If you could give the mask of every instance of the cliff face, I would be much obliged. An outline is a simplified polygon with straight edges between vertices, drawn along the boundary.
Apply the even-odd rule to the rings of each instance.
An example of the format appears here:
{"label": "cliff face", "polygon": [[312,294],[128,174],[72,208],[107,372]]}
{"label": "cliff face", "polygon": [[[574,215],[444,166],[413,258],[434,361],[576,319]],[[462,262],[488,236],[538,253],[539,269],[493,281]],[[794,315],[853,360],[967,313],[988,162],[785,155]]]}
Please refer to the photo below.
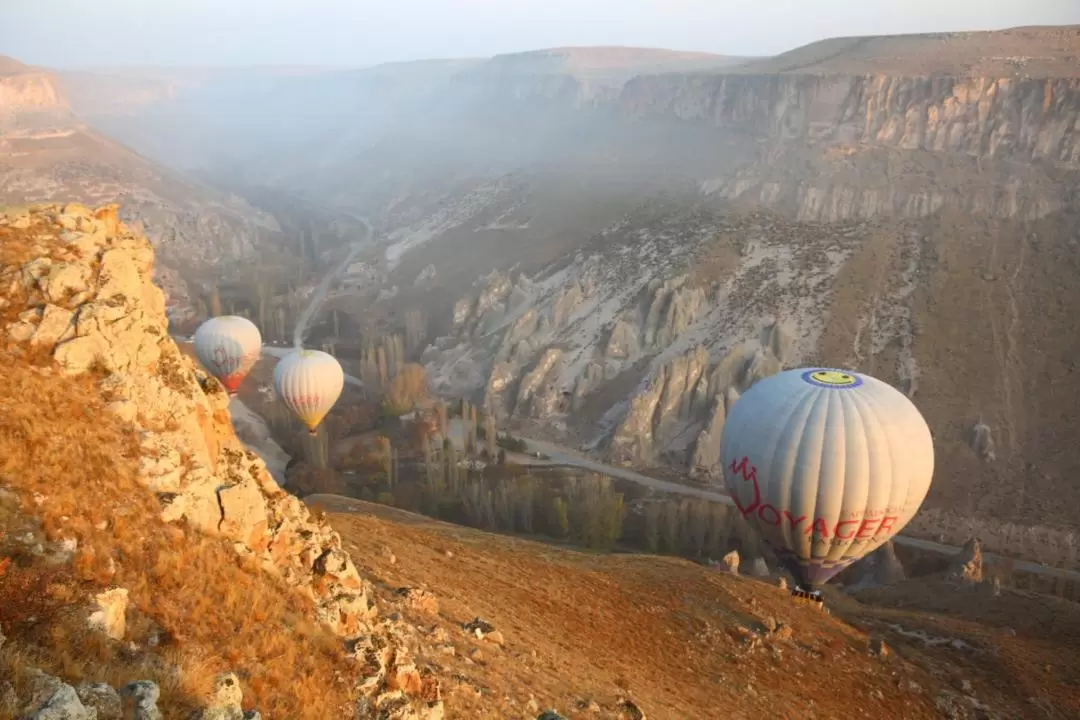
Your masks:
{"label": "cliff face", "polygon": [[[168,335],[162,293],[151,281],[154,254],[149,242],[118,220],[115,205],[92,210],[77,203],[0,215],[6,263],[0,267],[0,311],[7,320],[0,331],[6,342],[15,344],[16,355],[48,354],[62,374],[94,377],[109,411],[139,430],[139,482],[159,501],[162,520],[231,541],[237,553],[310,598],[312,616],[352,645],[359,656],[376,658],[364,686],[372,708],[405,702],[400,692],[392,693],[386,683],[402,682],[398,671],[409,672],[403,626],[378,621],[370,584],[361,577],[335,531],[313,517],[299,500],[278,488],[261,459],[245,449],[233,432],[228,412],[229,399],[220,384],[183,356]],[[442,709],[418,700],[408,717],[431,717]]]}
{"label": "cliff face", "polygon": [[0,56],[0,136],[14,133],[25,134],[55,132],[69,129],[75,125],[75,118],[57,78],[50,73],[26,66],[11,59]]}
{"label": "cliff face", "polygon": [[619,99],[620,110],[633,117],[668,118],[704,122],[714,127],[742,132],[775,141],[791,140],[865,148],[869,147],[951,153],[1024,162],[1045,162],[1075,169],[1080,166],[1080,79],[1066,78],[1030,79],[975,77],[919,77],[888,75],[721,75],[641,76],[628,82]]}

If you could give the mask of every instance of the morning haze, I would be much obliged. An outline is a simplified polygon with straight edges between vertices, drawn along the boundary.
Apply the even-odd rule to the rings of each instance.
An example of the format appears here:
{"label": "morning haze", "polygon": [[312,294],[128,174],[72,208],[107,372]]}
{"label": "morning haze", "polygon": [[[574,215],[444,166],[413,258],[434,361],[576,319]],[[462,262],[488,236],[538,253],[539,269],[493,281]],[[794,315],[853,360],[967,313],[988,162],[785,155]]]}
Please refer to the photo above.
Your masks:
{"label": "morning haze", "polygon": [[0,0],[0,720],[179,718],[194,720],[732,720],[738,718],[1074,720],[1080,716],[1080,106],[1080,0],[384,0]]}
{"label": "morning haze", "polygon": [[[400,0],[392,2],[337,0],[233,0],[227,3],[208,0],[149,2],[142,0],[7,0],[0,14],[0,52],[30,63],[69,69],[121,65],[215,66],[224,65],[307,65],[356,67],[391,61],[438,57],[468,57],[560,46],[622,45],[693,50],[740,56],[771,55],[824,37],[997,29],[1022,25],[1080,23],[1080,4],[1072,0],[880,0],[631,0]],[[95,42],[75,42],[54,28],[56,17],[77,26]]]}

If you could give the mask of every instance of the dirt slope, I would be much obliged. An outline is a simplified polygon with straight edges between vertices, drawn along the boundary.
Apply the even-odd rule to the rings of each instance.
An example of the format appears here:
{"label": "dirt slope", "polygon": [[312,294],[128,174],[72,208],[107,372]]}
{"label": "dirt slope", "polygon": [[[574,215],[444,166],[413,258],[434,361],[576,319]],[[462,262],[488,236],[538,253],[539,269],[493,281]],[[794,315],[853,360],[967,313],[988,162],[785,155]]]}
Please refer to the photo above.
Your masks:
{"label": "dirt slope", "polygon": [[[599,556],[440,523],[389,508],[331,496],[311,496],[307,503],[330,510],[329,518],[363,571],[389,594],[399,587],[429,587],[439,598],[439,618],[431,617],[432,637],[447,636],[456,653],[435,660],[458,681],[448,689],[450,705],[469,718],[531,718],[530,697],[543,709],[554,707],[570,718],[593,718],[587,704],[594,700],[606,713],[627,696],[652,720],[707,720],[725,718],[939,718],[952,705],[958,717],[1068,718],[1080,707],[1076,646],[1080,609],[1076,605],[1008,594],[993,598],[988,590],[965,591],[942,582],[911,581],[898,592],[877,592],[869,606],[830,592],[831,616],[794,604],[772,581],[735,577],[674,558],[629,555]],[[459,626],[479,615],[506,636],[503,649],[465,636]],[[883,660],[868,653],[868,632],[882,633],[893,651]],[[792,629],[770,634],[763,631],[770,618]],[[904,632],[926,634],[931,644],[900,634]],[[936,636],[960,642],[932,646]],[[482,655],[477,661],[466,660],[476,648]],[[964,687],[975,701],[960,699]],[[988,708],[975,715],[975,703]]]}

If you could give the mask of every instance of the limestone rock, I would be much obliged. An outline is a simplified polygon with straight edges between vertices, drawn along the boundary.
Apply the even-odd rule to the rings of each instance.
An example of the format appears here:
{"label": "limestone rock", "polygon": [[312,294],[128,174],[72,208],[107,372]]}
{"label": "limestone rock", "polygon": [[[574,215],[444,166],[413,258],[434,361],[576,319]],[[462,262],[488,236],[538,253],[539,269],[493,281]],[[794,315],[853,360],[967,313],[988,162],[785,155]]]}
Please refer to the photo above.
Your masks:
{"label": "limestone rock", "polygon": [[534,368],[523,377],[519,387],[516,407],[518,414],[542,417],[550,415],[557,411],[562,390],[556,384],[559,365],[564,354],[557,348],[548,348]]}
{"label": "limestone rock", "polygon": [[659,284],[653,291],[646,313],[645,327],[642,337],[642,346],[650,348],[661,348],[668,345],[694,322],[705,303],[706,297],[704,289],[686,286],[686,276],[681,276]]}
{"label": "limestone rock", "polygon": [[268,520],[264,498],[258,485],[250,482],[239,482],[232,485],[220,487],[217,491],[221,512],[221,519],[217,530],[227,537],[244,542],[250,546],[258,546],[263,540],[267,532]]}
{"label": "limestone rock", "polygon": [[128,590],[124,588],[114,588],[95,595],[95,606],[88,619],[88,624],[93,628],[102,632],[112,639],[119,641],[123,639],[126,631],[126,613],[128,605]]}
{"label": "limestone rock", "polygon": [[965,583],[981,583],[983,579],[983,560],[981,544],[978,538],[970,538],[959,552],[952,559],[946,574],[948,578],[959,580]]}
{"label": "limestone rock", "polygon": [[472,302],[471,298],[460,298],[455,304],[453,310],[453,320],[455,326],[462,326],[469,318],[472,311]]}
{"label": "limestone rock", "polygon": [[767,352],[781,364],[788,362],[792,356],[794,339],[790,329],[774,319],[763,327],[759,341],[763,350]]}
{"label": "limestone rock", "polygon": [[241,706],[243,695],[237,676],[233,673],[224,673],[215,678],[211,699],[200,715],[200,720],[244,720],[245,716]]}
{"label": "limestone rock", "polygon": [[718,476],[721,470],[720,455],[720,442],[726,415],[723,397],[718,397],[714,400],[713,407],[706,428],[699,433],[694,447],[694,452],[691,464],[692,474],[696,476]]}
{"label": "limestone rock", "polygon": [[904,580],[906,576],[902,565],[896,556],[893,542],[890,540],[861,560],[852,568],[856,578],[847,589],[853,592],[867,588],[883,586],[895,584]]}
{"label": "limestone rock", "polygon": [[477,300],[474,310],[475,317],[482,318],[489,312],[500,307],[511,291],[512,286],[509,278],[496,270],[488,277],[487,284],[481,292]]}
{"label": "limestone rock", "polygon": [[651,462],[653,455],[653,427],[654,419],[667,379],[667,367],[661,367],[657,375],[651,380],[646,389],[633,397],[628,411],[613,435],[609,452],[613,462],[630,463],[644,463]]}
{"label": "limestone rock", "polygon": [[74,296],[87,290],[88,286],[90,271],[85,265],[74,263],[61,262],[51,266],[47,275],[38,279],[38,284],[46,299],[50,302],[59,305],[64,305]]}
{"label": "limestone rock", "polygon": [[415,612],[431,615],[437,615],[439,612],[439,607],[438,598],[432,593],[426,590],[418,588],[402,588],[397,591],[398,595],[404,599],[405,605]]}
{"label": "limestone rock", "polygon": [[119,693],[109,685],[105,683],[80,683],[75,689],[80,700],[86,708],[96,711],[98,720],[122,720],[122,705]]}
{"label": "limestone rock", "polygon": [[156,684],[150,681],[137,681],[125,685],[119,693],[123,703],[124,720],[163,720],[162,714],[158,708],[157,703],[160,696],[160,689]]}
{"label": "limestone rock", "polygon": [[74,315],[71,311],[53,304],[47,304],[45,308],[41,319],[31,340],[32,344],[53,348],[58,343],[70,339],[74,331],[73,324]]}
{"label": "limestone rock", "polygon": [[557,327],[563,326],[577,307],[583,302],[586,294],[579,282],[574,280],[559,293],[554,303],[552,311],[552,326]]}
{"label": "limestone rock", "polygon": [[613,461],[640,464],[651,464],[657,460],[657,449],[670,447],[674,440],[683,433],[690,422],[697,386],[702,382],[708,382],[704,375],[708,362],[708,352],[699,347],[672,359],[668,364],[662,366],[646,388],[633,398],[629,410],[612,437],[610,451]]}
{"label": "limestone rock", "polygon": [[434,264],[426,265],[417,276],[413,285],[418,287],[427,284],[430,280],[434,279],[437,273],[437,270]]}
{"label": "limestone rock", "polygon": [[97,720],[97,714],[96,710],[86,708],[80,700],[74,688],[66,684],[60,684],[45,700],[39,707],[27,716],[28,720]]}
{"label": "limestone rock", "polygon": [[626,359],[636,357],[640,352],[637,327],[621,319],[616,321],[610,333],[604,352],[604,357],[608,359]]}
{"label": "limestone rock", "polygon": [[996,458],[996,450],[992,432],[989,426],[980,420],[972,429],[971,438],[972,448],[981,459],[987,462],[993,462]]}
{"label": "limestone rock", "polygon": [[647,720],[645,713],[640,709],[636,703],[628,699],[622,699],[617,708],[619,720]]}

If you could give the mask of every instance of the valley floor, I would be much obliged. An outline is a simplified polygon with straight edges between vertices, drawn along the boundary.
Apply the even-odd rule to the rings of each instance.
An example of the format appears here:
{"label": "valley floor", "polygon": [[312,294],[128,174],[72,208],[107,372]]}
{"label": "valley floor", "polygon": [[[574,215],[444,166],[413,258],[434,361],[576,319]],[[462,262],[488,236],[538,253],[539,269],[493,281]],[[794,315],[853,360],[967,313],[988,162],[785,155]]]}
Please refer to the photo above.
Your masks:
{"label": "valley floor", "polygon": [[[569,718],[618,718],[617,703],[630,698],[650,720],[706,720],[726,718],[1071,718],[1080,715],[1080,671],[1075,649],[1080,636],[1080,605],[1005,589],[996,597],[988,586],[962,587],[927,578],[864,593],[859,600],[829,592],[830,614],[795,604],[773,582],[733,576],[676,558],[640,555],[596,555],[446,524],[394,509],[336,496],[319,495],[306,498],[309,505],[325,509],[359,567],[389,598],[403,588],[426,588],[438,596],[438,613],[411,618],[430,638],[424,660],[440,667],[450,718],[534,718],[540,710],[554,708]],[[469,636],[460,627],[479,615],[505,636],[503,646]],[[892,649],[885,658],[871,651],[879,637]]]}

